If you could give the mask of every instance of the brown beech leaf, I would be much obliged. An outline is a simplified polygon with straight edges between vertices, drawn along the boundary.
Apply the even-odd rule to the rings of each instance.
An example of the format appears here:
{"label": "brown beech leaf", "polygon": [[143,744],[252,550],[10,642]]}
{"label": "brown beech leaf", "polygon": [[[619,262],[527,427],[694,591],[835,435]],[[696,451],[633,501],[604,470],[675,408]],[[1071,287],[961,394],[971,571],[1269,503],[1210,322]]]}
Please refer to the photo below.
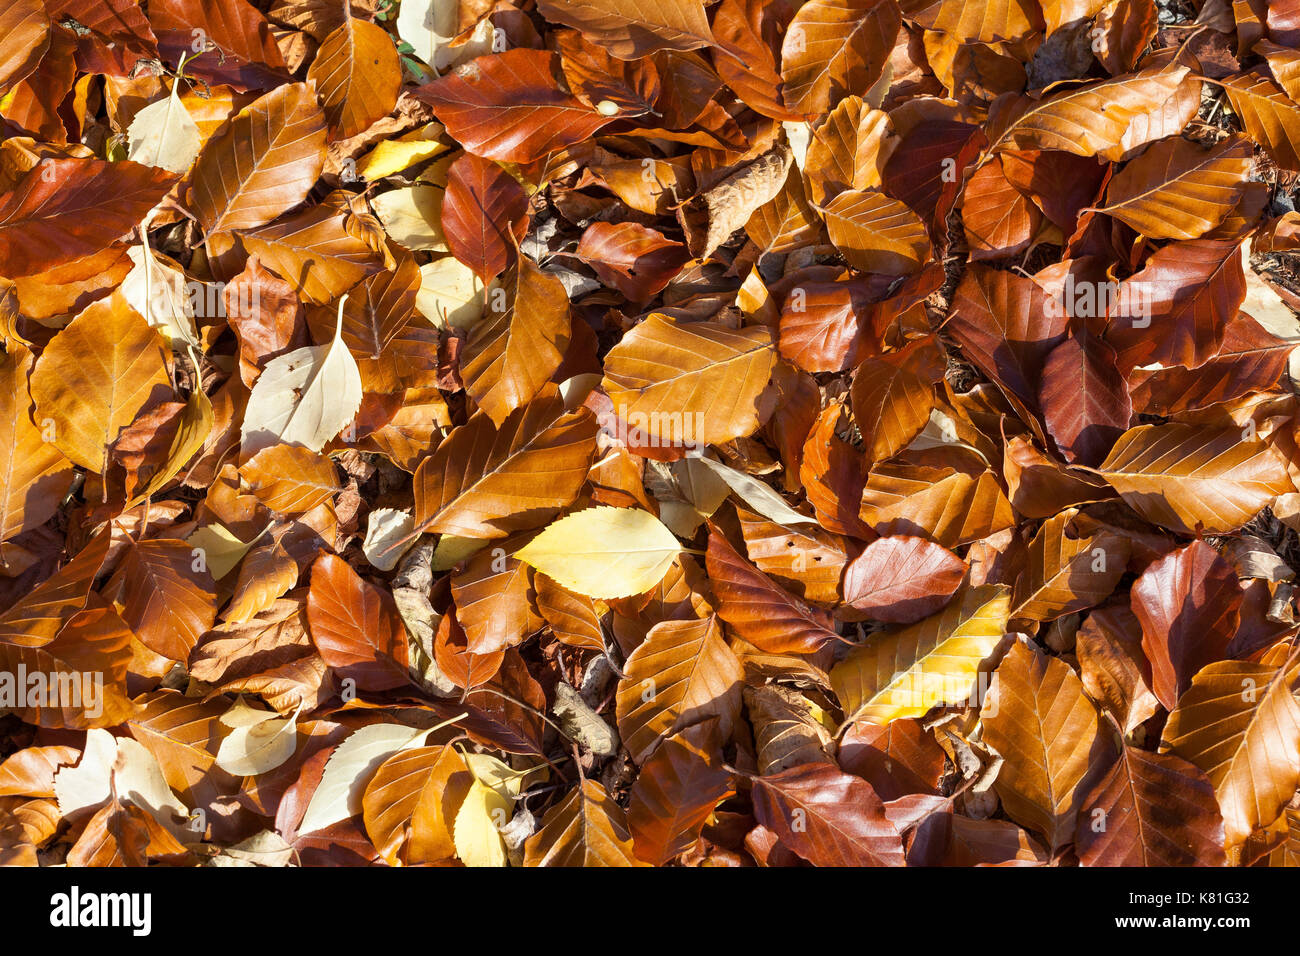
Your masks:
{"label": "brown beech leaf", "polygon": [[1003,462],[1004,476],[1007,482],[1010,500],[1015,511],[1028,517],[1039,518],[1051,517],[1067,507],[1118,497],[1116,492],[1099,477],[1082,469],[1067,467],[1040,451],[1028,440],[1018,437],[1007,442]]}
{"label": "brown beech leaf", "polygon": [[878,535],[908,535],[925,537],[950,549],[994,534],[1015,524],[1014,514],[993,473],[988,471],[973,474],[951,468],[882,464],[872,470],[863,489],[859,514],[862,521]]}
{"label": "brown beech leaf", "polygon": [[1091,205],[1098,195],[1109,166],[1090,157],[1081,157],[1058,150],[1008,150],[998,155],[1003,175],[1012,186],[1032,200],[1050,221],[1068,233],[1074,230],[1081,210]]}
{"label": "brown beech leaf", "polygon": [[968,564],[948,549],[923,538],[905,535],[893,535],[880,538],[867,545],[860,554],[844,567],[843,591],[845,601],[875,619],[889,623],[910,624],[937,612],[956,592],[966,574]]}
{"label": "brown beech leaf", "polygon": [[55,797],[54,780],[56,772],[61,766],[76,764],[81,752],[76,748],[67,746],[36,746],[23,749],[7,757],[0,765],[0,796],[22,795],[34,797]]}
{"label": "brown beech leaf", "polygon": [[665,445],[716,444],[752,434],[759,426],[758,400],[767,385],[776,357],[770,332],[762,326],[733,330],[708,322],[678,322],[656,312],[629,332],[606,356],[603,388],[614,404],[619,418]]}
{"label": "brown beech leaf", "polygon": [[1278,817],[1300,781],[1300,706],[1293,694],[1294,677],[1288,666],[1240,661],[1222,661],[1208,665],[1194,677],[1190,688],[1183,694],[1165,727],[1160,750],[1171,751],[1203,770],[1212,784],[1223,816],[1226,844],[1230,847],[1239,845],[1257,828],[1270,825]]}
{"label": "brown beech leaf", "polygon": [[1154,144],[1110,180],[1102,211],[1128,224],[1142,234],[1154,239],[1196,239],[1216,227],[1236,204],[1243,190],[1252,161],[1252,148],[1249,140],[1229,138],[1207,151],[1180,137],[1174,137]]}
{"label": "brown beech leaf", "polygon": [[719,602],[718,613],[743,639],[769,653],[813,653],[829,642],[838,639],[828,614],[809,605],[781,587],[743,558],[716,527],[710,526],[706,563],[710,580]]}
{"label": "brown beech leaf", "polygon": [[1290,491],[1284,459],[1271,447],[1257,439],[1247,439],[1240,428],[1172,423],[1160,425],[1142,425],[1123,433],[1098,471],[1132,508],[1151,522],[1182,533],[1218,533],[1238,529],[1278,495]]}
{"label": "brown beech leaf", "polygon": [[1047,295],[1035,281],[1011,273],[972,266],[966,273],[954,294],[952,312],[943,327],[960,343],[966,357],[1030,415],[1038,406],[1038,389],[1047,357],[1065,338],[1068,318],[1063,310],[1049,307]]}
{"label": "brown beech leaf", "polygon": [[[72,613],[53,639],[37,647],[0,642],[0,661],[9,677],[11,693],[15,693],[13,713],[28,724],[52,728],[83,729],[115,726],[131,716],[136,709],[124,690],[127,670],[132,660],[133,631],[111,607],[96,607]],[[43,684],[58,691],[33,697],[31,690]],[[13,686],[17,675],[26,673],[28,684]],[[103,681],[100,688],[91,687],[91,680]]]}
{"label": "brown beech leaf", "polygon": [[1007,179],[1000,161],[993,161],[975,171],[964,193],[962,219],[967,241],[972,251],[971,260],[993,259],[1011,256],[1025,251],[1038,235],[1042,225],[1042,218],[1037,206]]}
{"label": "brown beech leaf", "polygon": [[345,679],[351,678],[359,689],[378,691],[401,687],[410,684],[406,635],[391,594],[362,579],[342,560],[334,555],[322,554],[311,567],[311,590],[307,600],[307,615],[312,640],[324,660]]}
{"label": "brown beech leaf", "polygon": [[757,209],[776,199],[782,192],[793,162],[792,152],[782,145],[764,154],[690,201],[680,214],[687,237],[688,249],[695,257],[707,259],[738,230],[746,226]]}
{"label": "brown beech leaf", "polygon": [[1249,136],[1265,148],[1271,159],[1282,168],[1300,172],[1300,129],[1296,128],[1300,120],[1300,107],[1269,79],[1256,73],[1249,73],[1230,77],[1222,81],[1224,91]]}
{"label": "brown beech leaf", "polygon": [[1261,39],[1256,42],[1252,49],[1266,59],[1269,65],[1269,71],[1276,82],[1294,102],[1299,88],[1297,84],[1300,79],[1300,52],[1278,44],[1266,39]]}
{"label": "brown beech leaf", "polygon": [[109,551],[112,534],[104,531],[97,535],[69,562],[39,583],[0,616],[0,641],[9,644],[36,647],[50,643],[72,615],[84,608],[92,585],[103,566]]}
{"label": "brown beech leaf", "polygon": [[[411,255],[397,255],[397,268],[370,276],[349,290],[343,313],[342,338],[366,375],[366,359],[378,362],[401,335],[414,315],[416,295],[420,284],[419,269]],[[317,341],[326,341],[332,333],[337,310],[327,308],[320,311],[324,318],[317,333],[317,323],[309,316]]]}
{"label": "brown beech leaf", "polygon": [[49,46],[50,20],[41,0],[17,0],[7,6],[0,18],[0,36],[4,53],[0,57],[0,89],[5,89],[22,80],[33,71]]}
{"label": "brown beech leaf", "polygon": [[452,746],[429,746],[398,751],[382,763],[366,785],[362,801],[366,832],[383,857],[391,864],[415,865],[446,860],[457,855],[452,833],[455,816],[474,779],[460,754]]}
{"label": "brown beech leaf", "polygon": [[240,473],[249,490],[270,509],[284,515],[307,513],[343,490],[335,468],[329,458],[299,446],[273,445],[259,452],[243,466]]}
{"label": "brown beech leaf", "polygon": [[625,667],[625,678],[619,681],[617,700],[618,727],[623,741],[634,761],[642,762],[662,739],[669,737],[706,718],[717,718],[720,735],[727,739],[740,712],[742,671],[739,661],[723,639],[720,623],[715,616],[696,621],[664,621],[651,629],[644,642],[629,657]]}
{"label": "brown beech leaf", "polygon": [[833,762],[828,751],[832,749],[831,732],[820,720],[812,702],[794,689],[777,684],[745,687],[744,697],[747,717],[753,729],[759,774],[766,776],[794,766],[818,762]]}
{"label": "brown beech leaf", "polygon": [[952,815],[950,841],[943,861],[945,866],[1045,866],[1049,861],[1049,853],[1023,829],[1008,821],[997,819],[980,820],[958,815]]}
{"label": "brown beech leaf", "polygon": [[[41,525],[55,513],[72,479],[72,464],[55,444],[46,440],[47,432],[37,427],[29,414],[28,378],[33,362],[31,351],[15,343],[8,351],[0,366],[0,481],[0,541],[5,541]],[[0,547],[0,566],[8,566],[7,550]]]}
{"label": "brown beech leaf", "polygon": [[765,0],[723,0],[714,9],[712,30],[717,46],[732,55],[714,56],[714,65],[723,81],[750,107],[763,115],[782,120],[798,118],[785,107],[781,89],[783,81],[777,66],[777,48],[780,42],[780,36],[795,11],[789,3],[772,3]]}
{"label": "brown beech leaf", "polygon": [[860,363],[869,337],[866,325],[872,301],[880,291],[874,282],[855,277],[826,282],[812,281],[797,285],[787,298],[780,315],[778,346],[781,356],[803,370],[814,373],[844,371]]}
{"label": "brown beech leaf", "polygon": [[78,33],[77,42],[78,56],[88,63],[109,71],[116,69],[119,63],[127,71],[141,60],[156,54],[156,39],[143,10],[128,0],[52,0],[44,5],[52,20],[59,21],[70,16],[89,31],[89,36]]}
{"label": "brown beech leaf", "polygon": [[806,525],[784,526],[738,506],[737,511],[748,556],[763,573],[779,579],[806,600],[823,605],[832,605],[838,602],[840,577],[847,559],[845,542],[839,537],[816,526]]}
{"label": "brown beech leaf", "polygon": [[185,848],[149,812],[129,803],[121,802],[115,793],[113,799],[92,817],[68,853],[68,864],[79,867],[146,867],[152,858],[185,855]]}
{"label": "brown beech leaf", "polygon": [[667,738],[644,763],[631,792],[627,820],[637,858],[653,865],[662,865],[690,849],[715,807],[732,792],[732,775],[722,768],[718,720],[705,719]]}
{"label": "brown beech leaf", "polygon": [[852,389],[852,404],[855,421],[863,436],[863,449],[872,463],[890,458],[905,448],[927,425],[935,405],[934,386],[943,374],[942,355],[933,337],[927,337],[910,343],[901,350],[866,359],[855,371]]}
{"label": "brown beech leaf", "polygon": [[574,867],[619,867],[648,865],[635,858],[624,810],[614,801],[600,784],[592,780],[583,780],[562,802],[550,810],[542,820],[542,828],[525,841],[525,866]]}
{"label": "brown beech leaf", "polygon": [[1048,432],[1069,462],[1090,466],[1099,465],[1121,433],[1127,429],[1132,415],[1132,404],[1112,348],[1084,328],[1058,345],[1046,356],[1038,398]]}
{"label": "brown beech leaf", "polygon": [[273,34],[270,22],[248,0],[158,0],[148,7],[149,21],[158,40],[160,49],[169,62],[177,62],[181,53],[194,54],[195,28],[202,31],[203,49],[211,50],[206,56],[196,57],[189,72],[205,79],[211,84],[228,84],[240,90],[271,88],[287,80],[286,63]]}
{"label": "brown beech leaf", "polygon": [[902,202],[875,191],[845,190],[834,197],[822,210],[831,240],[851,265],[862,271],[897,275],[908,274],[919,270],[929,254],[928,234],[922,221]]}
{"label": "brown beech leaf", "polygon": [[815,763],[788,769],[776,775],[752,778],[755,817],[761,824],[776,833],[782,842],[809,862],[821,866],[904,866],[902,840],[893,824],[886,818],[883,804],[870,785],[858,777],[843,773],[830,764]]}
{"label": "brown beech leaf", "polygon": [[[273,22],[304,31],[317,41],[322,41],[334,30],[344,23],[348,14],[346,8],[337,7],[329,0],[272,0],[267,15]],[[379,6],[374,0],[354,0],[350,5],[352,11],[368,15]]]}
{"label": "brown beech leaf", "polygon": [[587,106],[559,87],[560,57],[542,50],[516,49],[474,59],[451,73],[416,90],[415,95],[431,107],[450,133],[469,151],[491,160],[527,163],[544,158],[548,153],[582,141],[614,119]]}
{"label": "brown beech leaf", "polygon": [[[1215,356],[1222,346],[1228,321],[1234,317],[1245,299],[1246,286],[1236,240],[1201,240],[1171,244],[1153,254],[1144,268],[1115,290],[1107,339],[1119,354],[1120,372],[1155,363],[1196,368]],[[1151,335],[1152,327],[1162,329],[1161,335]]]}
{"label": "brown beech leaf", "polygon": [[756,210],[745,225],[746,233],[762,252],[774,254],[786,253],[813,244],[821,233],[822,227],[817,215],[807,200],[801,178],[792,175],[787,177],[781,191],[770,201]]}
{"label": "brown beech leaf", "polygon": [[482,538],[506,537],[511,531],[540,526],[576,498],[595,453],[596,419],[587,409],[566,413],[557,394],[542,396],[511,413],[499,428],[483,413],[452,432],[418,468],[415,477],[415,515],[417,528],[432,532]]}
{"label": "brown beech leaf", "polygon": [[[953,34],[965,40],[976,40],[984,43],[1021,36],[1039,24],[1039,16],[1033,5],[1026,0],[995,0],[980,10],[952,0],[944,0],[909,11],[916,23],[928,29]],[[1051,8],[1056,4],[1051,0],[1043,4],[1049,34],[1061,23],[1053,18]],[[1078,15],[1086,15],[1086,11],[1080,11]]]}
{"label": "brown beech leaf", "polygon": [[476,654],[468,649],[468,638],[452,611],[441,616],[435,636],[434,652],[437,664],[446,677],[459,687],[469,689],[490,681],[499,671],[504,661],[504,649],[484,654]]}
{"label": "brown beech leaf", "polygon": [[924,729],[919,719],[901,719],[882,725],[864,721],[855,721],[842,736],[837,754],[841,769],[867,779],[881,798],[896,799],[910,793],[935,793],[944,769],[945,755],[932,733]]}
{"label": "brown beech leaf", "polygon": [[1210,780],[1195,766],[1171,754],[1154,754],[1125,745],[1119,760],[1084,799],[1080,809],[1075,848],[1083,866],[1224,866],[1223,824]]}
{"label": "brown beech leaf", "polygon": [[142,542],[132,542],[113,580],[122,590],[122,616],[141,641],[152,651],[174,661],[185,662],[202,635],[213,626],[217,608],[215,584],[205,567],[202,553],[196,558],[190,543],[174,539],[156,539]]}
{"label": "brown beech leaf", "polygon": [[401,85],[401,66],[397,49],[388,33],[378,25],[349,16],[344,23],[324,38],[307,73],[307,80],[315,84],[334,138],[343,139],[357,135],[390,112],[396,104]]}
{"label": "brown beech leaf", "polygon": [[191,676],[221,688],[224,692],[258,694],[280,713],[290,713],[302,703],[308,706],[322,694],[329,693],[332,685],[324,679],[326,666],[308,637],[305,609],[296,599],[277,599],[248,620],[224,624],[208,634],[191,655],[189,665]]}
{"label": "brown beech leaf", "polygon": [[1143,649],[1152,669],[1152,690],[1163,705],[1171,712],[1195,675],[1207,665],[1223,658],[1228,644],[1238,627],[1243,594],[1234,569],[1203,541],[1195,541],[1149,565],[1132,587],[1132,609],[1141,624]]}
{"label": "brown beech leaf", "polygon": [[[157,759],[167,784],[185,805],[191,807],[216,807],[222,793],[231,793],[238,780],[216,766],[217,741],[227,729],[219,721],[229,708],[225,703],[187,699],[175,691],[157,690],[143,695],[137,701],[141,709],[125,723],[127,731]],[[219,815],[211,814],[208,821],[214,836],[231,830]]]}
{"label": "brown beech leaf", "polygon": [[661,291],[677,273],[689,256],[685,247],[668,239],[661,233],[635,223],[626,222],[617,224],[596,222],[585,230],[579,243],[576,256],[594,270],[601,281],[634,301],[645,302]]}
{"label": "brown beech leaf", "polygon": [[367,276],[380,270],[384,263],[364,222],[347,211],[341,194],[335,194],[322,203],[242,235],[243,245],[263,264],[295,288],[301,297],[311,303],[319,305],[335,300]]}
{"label": "brown beech leaf", "polygon": [[1044,622],[1100,604],[1110,596],[1126,569],[1129,556],[1129,542],[1121,536],[1104,532],[1093,536],[1085,535],[1071,525],[1074,514],[1068,510],[1046,521],[1029,544],[1027,565],[1017,579],[1012,614],[1014,618]]}
{"label": "brown beech leaf", "polygon": [[1195,369],[1178,366],[1145,372],[1137,368],[1128,377],[1133,406],[1148,409],[1151,414],[1168,415],[1174,412],[1199,408],[1240,397],[1252,391],[1267,391],[1276,385],[1286,370],[1295,344],[1268,333],[1253,319],[1244,313],[1238,313],[1226,326],[1222,344],[1216,356]]}
{"label": "brown beech leaf", "polygon": [[616,59],[577,31],[562,31],[558,36],[557,47],[562,56],[562,66],[568,86],[580,100],[595,108],[603,101],[610,101],[627,115],[641,115],[652,110],[662,91],[660,76],[653,59],[645,58],[628,61]]}
{"label": "brown beech leaf", "polygon": [[994,784],[1008,815],[1045,836],[1053,851],[1072,840],[1088,782],[1111,747],[1101,729],[1096,709],[1084,694],[1082,684],[1067,664],[1016,642],[1001,663],[983,703],[982,718],[985,739],[1005,760]]}
{"label": "brown beech leaf", "polygon": [[840,102],[814,131],[805,165],[811,189],[811,199],[823,205],[842,191],[879,188],[882,184],[884,166],[897,142],[890,130],[888,114],[869,108],[859,96],[849,96]]}
{"label": "brown beech leaf", "polygon": [[538,612],[551,627],[557,639],[566,645],[605,652],[606,646],[601,620],[603,616],[602,604],[592,598],[569,591],[541,572],[534,574],[534,585]]}
{"label": "brown beech leaf", "polygon": [[187,202],[207,234],[262,226],[304,200],[323,170],[326,122],[312,90],[305,84],[285,84],[245,107],[204,144],[188,177]]}
{"label": "brown beech leaf", "polygon": [[1009,99],[990,119],[988,136],[992,152],[1013,148],[1055,149],[1083,156],[1097,155],[1114,161],[1122,155],[1121,141],[1136,119],[1155,110],[1172,95],[1189,71],[1183,65],[1170,68],[1153,68],[1070,89],[1038,100],[1025,96]]}
{"label": "brown beech leaf", "polygon": [[[105,472],[109,446],[147,405],[170,396],[170,381],[167,368],[169,353],[164,339],[124,302],[115,298],[107,308],[88,310],[70,323],[36,362],[30,381],[36,420],[49,428],[45,429],[54,445],[75,463],[97,473]],[[87,364],[84,356],[94,354],[99,360]]]}
{"label": "brown beech leaf", "polygon": [[44,141],[55,143],[66,143],[68,139],[67,129],[58,113],[59,106],[72,91],[76,81],[76,66],[74,60],[76,45],[74,36],[64,29],[50,31],[48,48],[33,72],[15,85],[5,96],[4,116],[12,124]]}
{"label": "brown beech leaf", "polygon": [[176,179],[165,170],[126,161],[110,163],[99,160],[48,158],[36,163],[9,192],[0,194],[0,276],[11,278],[32,275],[97,252],[133,228],[161,200]]}
{"label": "brown beech leaf", "polygon": [[638,0],[539,0],[539,11],[549,20],[580,30],[594,42],[606,48],[614,56],[624,60],[635,60],[660,50],[688,51],[712,45],[714,40],[702,0],[666,0],[653,4]]}
{"label": "brown beech leaf", "polygon": [[568,295],[561,281],[543,271],[527,256],[519,256],[513,303],[504,310],[490,308],[487,316],[473,327],[462,354],[461,374],[468,392],[493,421],[500,425],[511,412],[530,401],[560,366],[570,341],[571,327]]}
{"label": "brown beech leaf", "polygon": [[901,13],[895,0],[812,0],[799,8],[786,33],[782,44],[781,71],[785,83],[784,104],[795,112],[814,115],[826,112],[847,94],[868,90],[881,76],[901,25]]}
{"label": "brown beech leaf", "polygon": [[902,201],[922,217],[932,231],[946,235],[945,222],[959,195],[958,183],[965,168],[975,161],[986,140],[979,127],[946,117],[918,123],[909,130],[900,131],[900,143],[887,161],[884,172],[884,188],[888,194]]}
{"label": "brown beech leaf", "polygon": [[844,407],[833,403],[820,413],[804,445],[800,466],[800,479],[820,523],[830,531],[857,537],[870,538],[873,533],[858,516],[858,504],[867,478],[865,466],[856,450],[836,434]]}
{"label": "brown beech leaf", "polygon": [[1076,636],[1076,654],[1079,660],[1082,683],[1089,696],[1111,715],[1126,736],[1154,714],[1159,704],[1149,685],[1149,665],[1143,654],[1141,624],[1125,603],[1112,604],[1093,610],[1082,624]]}
{"label": "brown beech leaf", "polygon": [[451,577],[451,590],[456,606],[456,619],[466,634],[468,652],[481,656],[518,644],[529,634],[541,628],[544,622],[533,609],[533,569],[513,556],[520,542],[513,538],[502,542],[501,546],[481,550]]}
{"label": "brown beech leaf", "polygon": [[522,187],[497,164],[470,153],[466,153],[453,163],[449,171],[445,197],[442,204],[442,225],[448,248],[486,284],[506,269],[526,228],[527,199]]}

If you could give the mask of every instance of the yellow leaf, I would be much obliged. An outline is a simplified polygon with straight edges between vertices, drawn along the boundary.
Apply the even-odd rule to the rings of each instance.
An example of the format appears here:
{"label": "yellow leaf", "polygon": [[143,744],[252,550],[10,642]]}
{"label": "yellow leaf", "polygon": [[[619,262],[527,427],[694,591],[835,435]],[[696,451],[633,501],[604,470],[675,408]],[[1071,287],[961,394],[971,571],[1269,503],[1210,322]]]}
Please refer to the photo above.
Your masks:
{"label": "yellow leaf", "polygon": [[478,321],[484,311],[484,293],[482,284],[474,272],[451,256],[424,265],[420,268],[421,284],[416,300],[417,311],[436,327],[441,328],[448,324],[453,327],[467,329]]}
{"label": "yellow leaf", "polygon": [[456,816],[453,831],[453,837],[457,854],[466,865],[472,867],[503,867],[507,865],[507,853],[499,830],[511,820],[511,802],[491,787],[475,779]]}
{"label": "yellow leaf", "polygon": [[486,542],[481,539],[463,537],[449,534],[440,535],[432,560],[432,571],[449,571],[462,561],[471,557],[486,546]]}
{"label": "yellow leaf", "polygon": [[357,174],[362,178],[373,182],[395,174],[446,151],[448,147],[436,139],[444,130],[441,124],[431,123],[418,130],[393,139],[380,142],[358,163]]}
{"label": "yellow leaf", "polygon": [[660,521],[645,510],[597,506],[557,520],[514,555],[568,589],[590,597],[607,598],[627,597],[647,591],[661,581],[681,549],[677,539]]}
{"label": "yellow leaf", "polygon": [[418,184],[407,188],[393,190],[373,198],[371,205],[389,237],[412,251],[446,252],[448,248],[441,224],[441,213],[445,189],[425,184]]}
{"label": "yellow leaf", "polygon": [[960,592],[945,609],[914,624],[880,635],[873,635],[867,643],[855,647],[831,672],[831,683],[849,720],[864,720],[883,725],[898,719],[921,716],[938,704],[959,704],[970,698],[981,662],[990,656],[1004,636],[1010,610],[1010,594],[1006,588],[987,586]]}
{"label": "yellow leaf", "polygon": [[246,543],[240,540],[221,524],[213,524],[199,528],[186,539],[191,548],[202,551],[205,563],[214,580],[219,580],[229,574],[252,546],[253,542]]}
{"label": "yellow leaf", "polygon": [[[487,754],[464,753],[462,756],[475,778],[493,790],[503,798],[512,801],[520,795],[526,783],[531,784],[546,780],[548,776],[546,765],[542,764],[533,767],[517,770],[500,760]],[[536,777],[532,776],[540,770],[542,776]]]}
{"label": "yellow leaf", "polygon": [[29,383],[36,407],[35,420],[38,426],[53,425],[53,444],[75,463],[97,474],[103,471],[109,447],[157,392],[170,397],[170,379],[166,366],[167,345],[161,336],[116,293],[109,301],[95,303],[80,314],[50,342],[37,361]]}
{"label": "yellow leaf", "polygon": [[239,709],[244,706],[238,703],[220,721],[236,728],[221,741],[216,756],[216,765],[234,776],[254,776],[277,768],[292,756],[297,747],[297,711],[286,718],[277,718],[274,711],[245,713]]}

